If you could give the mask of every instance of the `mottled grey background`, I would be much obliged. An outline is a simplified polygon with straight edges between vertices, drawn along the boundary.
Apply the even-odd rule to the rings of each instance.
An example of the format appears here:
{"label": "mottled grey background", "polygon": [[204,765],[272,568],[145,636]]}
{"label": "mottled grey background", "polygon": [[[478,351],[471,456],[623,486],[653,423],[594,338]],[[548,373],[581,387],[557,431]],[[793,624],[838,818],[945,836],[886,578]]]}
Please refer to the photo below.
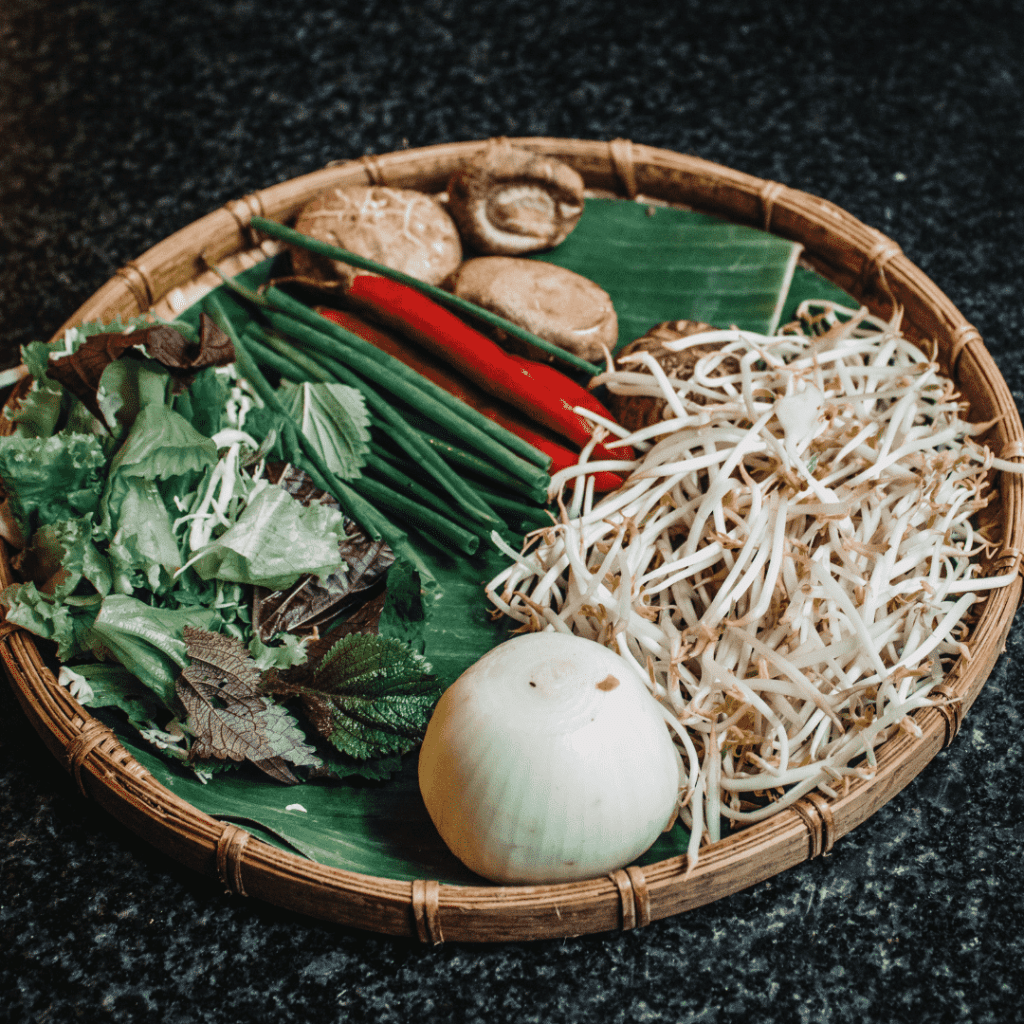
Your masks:
{"label": "mottled grey background", "polygon": [[[981,331],[1020,403],[1024,384],[1021,332],[1024,7],[1018,2],[636,2],[496,2],[352,3],[3,0],[0,6],[0,346],[5,366],[17,360],[17,345],[48,336],[120,266],[177,229],[248,191],[364,153],[502,133],[631,139],[695,154],[826,197],[894,238]],[[266,906],[220,893],[220,887],[179,868],[83,802],[30,728],[5,683],[0,693],[0,1021],[21,1022],[499,1022],[928,1022],[1021,1020],[1019,968],[1024,947],[1024,799],[1020,790],[1023,633],[1016,627],[1007,652],[955,742],[900,796],[823,858],[704,909],[633,932],[535,944],[433,949],[293,918]]]}

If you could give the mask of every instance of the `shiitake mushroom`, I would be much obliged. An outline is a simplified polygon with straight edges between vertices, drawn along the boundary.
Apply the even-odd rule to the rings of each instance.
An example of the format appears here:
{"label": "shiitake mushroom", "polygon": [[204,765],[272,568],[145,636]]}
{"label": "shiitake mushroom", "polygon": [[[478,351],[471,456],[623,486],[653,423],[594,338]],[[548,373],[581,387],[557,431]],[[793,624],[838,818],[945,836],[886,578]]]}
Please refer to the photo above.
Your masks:
{"label": "shiitake mushroom", "polygon": [[[468,260],[449,278],[447,285],[455,294],[491,311],[574,354],[591,361],[602,361],[605,351],[614,349],[618,335],[618,320],[610,296],[599,286],[587,278],[554,264],[512,257],[485,256]],[[521,353],[534,358],[550,358],[542,353],[531,351]]]}
{"label": "shiitake mushroom", "polygon": [[576,225],[584,206],[584,183],[579,174],[569,166],[553,158],[511,145],[506,139],[494,140],[452,174],[448,186],[448,209],[457,224],[467,247],[481,254],[516,256],[551,248],[563,241]]}
{"label": "shiitake mushroom", "polygon": [[[340,247],[437,286],[460,265],[462,258],[462,243],[454,221],[436,198],[420,191],[388,187],[355,185],[328,189],[301,210],[294,227],[304,234]],[[291,256],[296,276],[348,284],[359,271],[344,262],[324,259],[296,247]]]}

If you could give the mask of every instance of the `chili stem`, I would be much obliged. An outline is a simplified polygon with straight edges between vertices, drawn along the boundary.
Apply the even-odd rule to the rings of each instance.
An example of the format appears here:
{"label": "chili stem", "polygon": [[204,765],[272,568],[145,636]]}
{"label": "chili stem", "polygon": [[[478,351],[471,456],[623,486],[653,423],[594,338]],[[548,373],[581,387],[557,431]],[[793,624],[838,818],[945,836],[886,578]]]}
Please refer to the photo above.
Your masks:
{"label": "chili stem", "polygon": [[561,361],[592,376],[604,372],[604,368],[595,365],[534,334],[522,327],[482,307],[404,273],[336,246],[312,238],[282,224],[260,217],[252,217],[250,226],[271,237],[322,256],[368,270],[412,288],[442,304],[470,315],[517,338],[527,344],[539,349]]}

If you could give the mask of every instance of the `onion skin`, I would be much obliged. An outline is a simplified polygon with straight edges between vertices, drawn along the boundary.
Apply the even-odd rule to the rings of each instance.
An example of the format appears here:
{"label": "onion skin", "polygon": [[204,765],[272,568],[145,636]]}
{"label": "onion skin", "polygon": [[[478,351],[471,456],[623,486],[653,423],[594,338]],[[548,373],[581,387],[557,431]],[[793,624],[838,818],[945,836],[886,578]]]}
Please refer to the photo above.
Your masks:
{"label": "onion skin", "polygon": [[650,847],[672,818],[678,797],[680,760],[659,707],[630,662],[594,641],[558,633],[533,633],[517,637],[497,647],[472,666],[442,695],[428,727],[419,759],[419,785],[426,807],[443,840],[466,867],[498,883],[558,883],[600,876],[628,864]]}

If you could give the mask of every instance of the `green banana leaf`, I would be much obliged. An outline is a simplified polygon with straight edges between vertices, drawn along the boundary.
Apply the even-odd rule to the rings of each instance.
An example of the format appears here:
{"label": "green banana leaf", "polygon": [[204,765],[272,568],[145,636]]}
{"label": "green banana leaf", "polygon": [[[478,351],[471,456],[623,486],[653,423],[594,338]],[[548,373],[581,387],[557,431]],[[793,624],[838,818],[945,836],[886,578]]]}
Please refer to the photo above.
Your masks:
{"label": "green banana leaf", "polygon": [[[800,300],[821,297],[856,306],[854,300],[809,269],[797,265],[800,246],[759,231],[688,211],[614,200],[590,199],[576,230],[560,247],[536,258],[563,265],[596,281],[610,293],[619,317],[621,346],[663,320],[692,319],[766,333],[790,319]],[[211,816],[240,824],[267,843],[296,852],[319,864],[397,880],[432,878],[450,884],[485,884],[453,858],[433,827],[418,792],[415,753],[405,757],[402,770],[386,782],[307,783],[290,788],[263,781],[243,770],[219,772],[205,785],[188,771],[126,740],[126,747],[169,789]],[[483,654],[508,636],[509,624],[490,621],[482,585],[506,563],[498,551],[485,550],[472,559],[454,561],[421,544],[421,552],[438,579],[440,599],[431,609],[423,640],[425,654],[440,679],[450,683]],[[646,864],[684,853],[690,836],[682,826],[675,825],[637,863]],[[271,259],[239,276],[249,287],[256,287],[281,269]],[[198,309],[192,308],[181,319],[198,324]]]}
{"label": "green banana leaf", "polygon": [[402,771],[384,783],[307,784],[290,787],[263,783],[241,769],[219,773],[206,785],[183,769],[122,738],[127,749],[169,790],[210,816],[235,823],[271,845],[294,852],[318,864],[400,881],[431,878],[450,884],[482,884],[480,879],[464,867],[448,850],[435,829],[419,796],[415,756],[406,757]]}
{"label": "green banana leaf", "polygon": [[716,327],[735,327],[763,334],[773,334],[781,321],[783,306],[802,246],[768,233],[688,210],[610,199],[587,199],[584,212],[569,238],[553,250],[532,257],[576,272],[598,283],[611,297],[619,322],[619,347],[643,335],[658,322],[683,319],[702,321]]}

